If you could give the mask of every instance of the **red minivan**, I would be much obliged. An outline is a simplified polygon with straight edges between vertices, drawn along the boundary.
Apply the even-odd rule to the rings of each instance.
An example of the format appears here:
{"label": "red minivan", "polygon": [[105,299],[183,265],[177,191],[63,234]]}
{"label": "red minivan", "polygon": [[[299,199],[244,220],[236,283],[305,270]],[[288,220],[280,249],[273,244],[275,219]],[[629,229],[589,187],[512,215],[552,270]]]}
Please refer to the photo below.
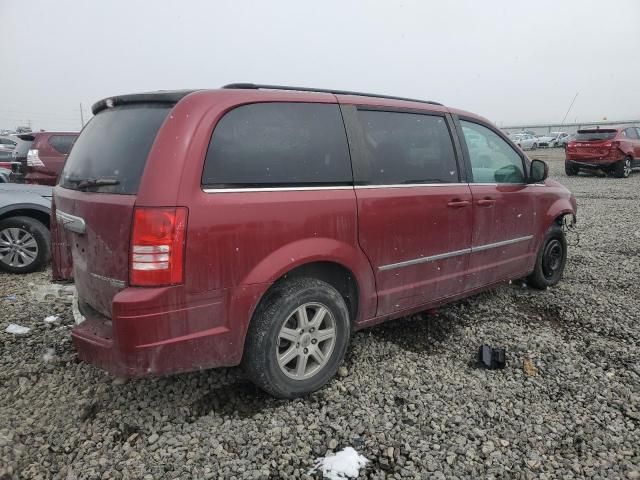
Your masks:
{"label": "red minivan", "polygon": [[334,375],[343,358],[353,331],[463,298],[512,279],[527,277],[532,286],[543,289],[560,281],[568,250],[562,227],[566,216],[575,221],[576,200],[566,188],[547,177],[545,162],[530,160],[497,128],[481,117],[432,102],[347,92],[236,83],[218,90],[172,91],[111,97],[93,105],[94,116],[77,139],[54,192],[54,276],[60,280],[75,278],[81,321],[71,333],[80,358],[122,377],[157,375],[242,364],[251,380],[274,396],[292,398],[318,389]]}
{"label": "red minivan", "polygon": [[68,155],[78,135],[76,132],[32,132],[34,133],[21,134],[17,136],[22,142],[16,147],[11,177],[12,182],[46,185],[55,185]]}
{"label": "red minivan", "polygon": [[569,176],[577,175],[581,169],[589,171],[600,170],[620,178],[628,178],[633,168],[640,167],[640,128],[632,126],[625,126],[612,128],[596,128],[579,130],[575,138],[566,145],[565,173]]}

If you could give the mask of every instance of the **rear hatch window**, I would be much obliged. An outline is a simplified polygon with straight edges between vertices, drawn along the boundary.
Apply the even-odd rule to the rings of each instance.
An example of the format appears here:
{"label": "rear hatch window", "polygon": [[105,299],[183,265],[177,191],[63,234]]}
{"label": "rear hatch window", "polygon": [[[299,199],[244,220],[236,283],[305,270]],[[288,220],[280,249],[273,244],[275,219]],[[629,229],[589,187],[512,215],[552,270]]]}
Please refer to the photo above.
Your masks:
{"label": "rear hatch window", "polygon": [[579,130],[574,140],[578,142],[585,142],[598,141],[611,140],[616,136],[617,130],[613,129],[595,129],[591,130]]}
{"label": "rear hatch window", "polygon": [[68,189],[120,194],[136,194],[149,152],[154,142],[160,127],[166,118],[172,106],[149,104],[137,104],[101,110],[85,127],[73,146],[61,175],[59,185]]}

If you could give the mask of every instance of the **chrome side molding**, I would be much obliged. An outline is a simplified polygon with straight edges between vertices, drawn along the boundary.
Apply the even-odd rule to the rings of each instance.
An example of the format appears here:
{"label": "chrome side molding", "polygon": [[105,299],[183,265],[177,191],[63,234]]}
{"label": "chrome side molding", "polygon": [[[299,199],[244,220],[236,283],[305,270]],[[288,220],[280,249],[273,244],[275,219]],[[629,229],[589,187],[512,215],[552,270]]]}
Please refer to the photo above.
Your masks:
{"label": "chrome side molding", "polygon": [[446,259],[470,253],[474,253],[526,241],[533,239],[533,235],[528,235],[530,236],[521,237],[484,245],[476,246],[470,248],[454,251],[444,253],[426,257],[422,257],[392,264],[385,265],[378,267],[378,270],[383,271],[429,262]]}
{"label": "chrome side molding", "polygon": [[512,244],[531,240],[533,238],[533,234],[528,236],[512,239],[498,242],[494,243],[477,246],[471,248],[472,253],[500,247]]}
{"label": "chrome side molding", "polygon": [[404,267],[417,264],[450,258],[457,256],[466,254],[471,253],[472,249],[470,248],[444,253],[426,257],[422,257],[415,259],[382,266],[378,268],[381,271]]}

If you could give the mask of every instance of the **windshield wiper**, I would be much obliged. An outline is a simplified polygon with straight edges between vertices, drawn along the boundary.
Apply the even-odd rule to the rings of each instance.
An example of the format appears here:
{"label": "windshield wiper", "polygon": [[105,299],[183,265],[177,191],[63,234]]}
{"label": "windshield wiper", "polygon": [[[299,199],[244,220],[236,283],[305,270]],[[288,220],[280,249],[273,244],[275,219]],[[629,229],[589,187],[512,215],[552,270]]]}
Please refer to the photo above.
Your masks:
{"label": "windshield wiper", "polygon": [[80,190],[85,189],[91,187],[108,186],[117,185],[121,182],[119,180],[106,178],[89,178],[78,181],[76,188]]}

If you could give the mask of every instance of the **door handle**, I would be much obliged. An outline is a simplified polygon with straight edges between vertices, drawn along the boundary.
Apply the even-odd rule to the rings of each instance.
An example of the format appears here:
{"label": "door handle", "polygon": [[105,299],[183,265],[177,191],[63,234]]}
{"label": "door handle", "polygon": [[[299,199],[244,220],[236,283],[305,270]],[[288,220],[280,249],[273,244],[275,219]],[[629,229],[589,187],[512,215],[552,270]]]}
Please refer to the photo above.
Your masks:
{"label": "door handle", "polygon": [[491,207],[495,204],[496,200],[494,199],[489,198],[486,198],[484,199],[479,200],[475,203],[479,206],[484,207]]}
{"label": "door handle", "polygon": [[447,203],[448,208],[462,208],[467,206],[471,203],[469,201],[456,199]]}

